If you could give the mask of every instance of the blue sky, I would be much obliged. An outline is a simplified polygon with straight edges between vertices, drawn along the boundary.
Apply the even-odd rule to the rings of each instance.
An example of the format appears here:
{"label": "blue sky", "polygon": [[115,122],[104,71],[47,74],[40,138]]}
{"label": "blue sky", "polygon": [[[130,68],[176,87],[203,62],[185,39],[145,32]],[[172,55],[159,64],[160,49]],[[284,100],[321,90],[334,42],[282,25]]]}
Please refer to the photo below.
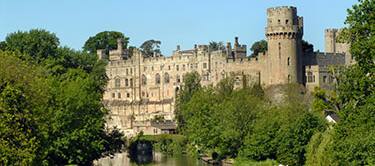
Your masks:
{"label": "blue sky", "polygon": [[304,39],[314,44],[315,49],[324,50],[324,29],[343,27],[346,16],[346,9],[351,7],[358,0],[231,0],[124,0],[62,0],[58,1],[44,0],[0,0],[0,40],[4,40],[7,34],[19,30],[28,30],[34,28],[41,28],[56,33],[60,40],[61,44],[80,50],[85,41],[90,37],[101,31],[109,30],[120,31],[130,38],[130,45],[139,46],[148,39],[156,39],[162,41],[161,48],[163,54],[170,55],[179,43],[182,49],[192,48],[194,44],[204,44],[210,41],[233,41],[235,35],[239,37],[240,43],[250,45],[256,40],[264,39],[264,30],[266,22],[266,9],[275,6],[296,6],[298,10],[298,15],[303,16],[305,28]]}

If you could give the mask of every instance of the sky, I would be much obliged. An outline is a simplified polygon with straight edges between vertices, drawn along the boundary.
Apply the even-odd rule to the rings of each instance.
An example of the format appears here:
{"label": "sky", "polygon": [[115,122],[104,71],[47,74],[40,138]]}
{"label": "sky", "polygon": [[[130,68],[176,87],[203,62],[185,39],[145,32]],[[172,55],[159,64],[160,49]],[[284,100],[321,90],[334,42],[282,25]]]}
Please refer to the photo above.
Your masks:
{"label": "sky", "polygon": [[256,41],[265,39],[266,13],[267,8],[279,6],[297,6],[298,15],[304,17],[304,39],[313,44],[316,50],[324,51],[324,29],[345,27],[344,23],[347,13],[347,9],[357,2],[357,0],[131,0],[61,0],[57,1],[45,0],[0,0],[0,41],[3,41],[8,34],[19,30],[26,31],[34,28],[45,29],[56,34],[62,46],[66,46],[76,49],[81,49],[87,39],[102,31],[118,31],[130,38],[130,45],[138,47],[145,41],[151,39],[160,40],[162,54],[169,56],[178,44],[183,49],[190,49],[196,44],[206,44],[212,41],[233,42],[235,36],[239,36],[239,43],[248,45],[248,49]]}

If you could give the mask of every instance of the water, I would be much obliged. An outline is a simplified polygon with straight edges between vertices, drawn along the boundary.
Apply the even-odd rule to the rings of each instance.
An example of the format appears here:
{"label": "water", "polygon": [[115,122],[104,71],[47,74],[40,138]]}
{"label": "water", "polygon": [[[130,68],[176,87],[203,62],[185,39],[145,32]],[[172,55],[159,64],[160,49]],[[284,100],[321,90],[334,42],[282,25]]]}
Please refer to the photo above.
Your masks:
{"label": "water", "polygon": [[124,153],[119,153],[115,155],[115,156],[111,158],[109,157],[103,158],[95,162],[95,165],[100,166],[136,166],[140,165],[149,166],[202,166],[206,165],[199,160],[195,158],[186,155],[172,156],[168,156],[164,155],[161,153],[155,152],[151,155],[139,155],[135,156],[138,161],[138,165],[136,162],[131,161],[126,152],[122,152]]}

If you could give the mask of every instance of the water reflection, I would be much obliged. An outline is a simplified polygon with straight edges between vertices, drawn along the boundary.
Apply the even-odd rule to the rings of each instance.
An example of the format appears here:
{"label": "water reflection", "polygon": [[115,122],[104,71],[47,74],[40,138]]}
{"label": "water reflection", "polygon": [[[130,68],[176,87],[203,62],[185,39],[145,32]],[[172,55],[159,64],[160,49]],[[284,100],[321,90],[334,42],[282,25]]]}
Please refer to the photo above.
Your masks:
{"label": "water reflection", "polygon": [[94,165],[101,166],[135,166],[139,165],[152,166],[203,166],[204,164],[200,161],[192,157],[186,155],[174,156],[167,156],[157,152],[152,153],[151,155],[139,154],[135,157],[138,161],[134,161],[129,158],[128,153],[124,152],[125,153],[119,153],[114,156],[111,158],[109,157],[103,158],[94,163],[96,164]]}

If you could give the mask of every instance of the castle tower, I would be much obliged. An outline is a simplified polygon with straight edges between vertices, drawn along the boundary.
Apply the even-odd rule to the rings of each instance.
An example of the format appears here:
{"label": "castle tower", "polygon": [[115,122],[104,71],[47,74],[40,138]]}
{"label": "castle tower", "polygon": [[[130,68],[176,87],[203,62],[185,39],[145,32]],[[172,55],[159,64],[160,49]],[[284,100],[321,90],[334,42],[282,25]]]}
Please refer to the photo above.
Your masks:
{"label": "castle tower", "polygon": [[302,17],[297,17],[297,9],[294,7],[277,7],[273,8],[269,8],[267,11],[267,21],[266,34],[268,45],[268,64],[267,62],[268,75],[265,82],[268,85],[282,84],[289,83],[302,83],[302,49],[301,44],[303,33],[303,21]]}
{"label": "castle tower", "polygon": [[326,29],[325,32],[325,52],[330,53],[336,53],[336,41],[337,29]]}

